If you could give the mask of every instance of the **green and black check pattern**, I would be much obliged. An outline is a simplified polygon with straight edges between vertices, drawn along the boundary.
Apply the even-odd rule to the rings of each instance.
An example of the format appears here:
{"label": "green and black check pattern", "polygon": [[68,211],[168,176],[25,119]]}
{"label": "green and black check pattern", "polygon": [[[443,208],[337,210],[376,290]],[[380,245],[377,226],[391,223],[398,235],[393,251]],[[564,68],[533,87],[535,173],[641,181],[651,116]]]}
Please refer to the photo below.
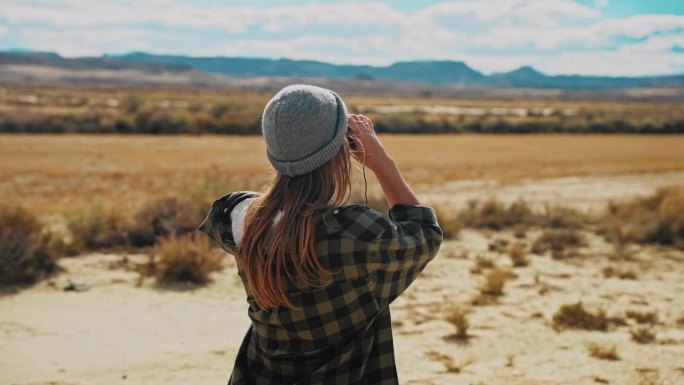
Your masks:
{"label": "green and black check pattern", "polygon": [[[430,260],[434,259],[442,240],[442,233],[432,208],[424,206],[396,205],[385,214],[361,205],[347,205],[322,211],[316,231],[316,252],[321,264],[334,274],[332,283],[322,288],[311,288],[297,282],[288,282],[287,290],[294,309],[283,307],[267,310],[258,307],[248,286],[241,258],[236,256],[238,270],[247,294],[248,314],[252,321],[239,350],[229,384],[243,385],[326,384],[352,385],[361,384],[398,384],[394,353],[389,305],[414,281]],[[206,219],[199,229],[218,242],[228,252],[235,255],[236,251],[231,229],[230,212],[236,204],[257,194],[253,192],[235,192],[216,200]]]}

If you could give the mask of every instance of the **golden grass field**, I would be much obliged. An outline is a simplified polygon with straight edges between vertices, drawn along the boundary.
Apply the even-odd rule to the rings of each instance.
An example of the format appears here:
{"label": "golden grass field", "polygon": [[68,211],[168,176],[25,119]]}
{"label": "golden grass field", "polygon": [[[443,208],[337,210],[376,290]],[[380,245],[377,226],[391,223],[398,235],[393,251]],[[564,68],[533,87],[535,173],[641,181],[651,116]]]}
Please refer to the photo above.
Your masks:
{"label": "golden grass field", "polygon": [[[579,384],[680,385],[684,382],[684,310],[684,251],[680,232],[684,208],[684,135],[380,135],[383,142],[423,202],[435,204],[443,229],[453,231],[422,275],[392,305],[394,343],[400,382],[409,385],[572,385]],[[148,274],[154,261],[195,249],[205,257],[213,252],[205,238],[200,248],[190,239],[173,236],[155,239],[156,248],[77,248],[74,256],[58,258],[58,270],[32,284],[0,288],[0,379],[15,385],[204,384],[225,383],[250,320],[234,258],[222,252],[218,271],[207,271],[208,285],[163,284]],[[271,175],[260,136],[26,135],[1,134],[0,139],[0,194],[5,204],[20,204],[57,229],[62,218],[62,232],[76,237],[94,227],[104,235],[117,235],[117,221],[100,220],[107,215],[88,208],[98,201],[135,226],[135,221],[156,220],[156,210],[144,217],[129,215],[143,203],[169,194],[206,199],[238,189],[258,189]],[[524,205],[558,206],[554,220],[543,223],[510,206],[488,204],[490,195],[506,203],[524,199]],[[82,210],[93,215],[77,229],[64,225],[65,216]],[[483,203],[469,222],[455,208],[465,208],[469,198]],[[19,225],[0,227],[7,245],[22,235]],[[502,226],[478,224],[511,216],[520,223]],[[90,290],[77,293],[63,291],[72,283],[89,284]],[[608,219],[604,210],[610,200],[622,205]],[[587,207],[601,208],[594,217],[574,209]],[[680,185],[676,188],[652,195],[659,186]],[[173,201],[158,200],[162,213]],[[194,216],[188,230],[201,237],[195,230]],[[369,178],[369,187],[377,190],[377,182]]]}
{"label": "golden grass field", "polygon": [[[95,201],[125,207],[149,198],[170,193],[193,191],[214,183],[237,188],[259,188],[269,177],[271,170],[266,160],[262,138],[257,136],[142,136],[106,135],[23,135],[1,134],[0,139],[0,193],[6,201],[19,202],[36,213],[55,213],[78,209]],[[684,136],[576,135],[419,135],[381,135],[382,140],[408,180],[419,190],[456,180],[489,179],[506,183],[529,179],[539,179],[568,176],[592,176],[658,173],[684,170]]]}

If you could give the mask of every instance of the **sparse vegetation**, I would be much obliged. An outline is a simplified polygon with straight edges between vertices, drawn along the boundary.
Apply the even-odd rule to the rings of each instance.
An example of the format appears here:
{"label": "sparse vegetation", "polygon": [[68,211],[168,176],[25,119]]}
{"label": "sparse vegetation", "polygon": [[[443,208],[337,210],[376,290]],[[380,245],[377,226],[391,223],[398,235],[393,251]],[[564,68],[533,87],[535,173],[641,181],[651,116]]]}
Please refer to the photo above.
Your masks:
{"label": "sparse vegetation", "polygon": [[452,335],[454,338],[463,340],[468,338],[467,330],[470,326],[469,320],[469,316],[473,310],[463,305],[457,304],[451,304],[447,311],[446,316],[446,321],[453,325],[456,329],[456,333]]}
{"label": "sparse vegetation", "polygon": [[632,242],[641,243],[653,243],[673,246],[684,249],[684,186],[662,188],[650,196],[639,198],[618,204],[610,204],[607,213],[601,222],[601,231],[608,239],[617,244]]}
{"label": "sparse vegetation", "polygon": [[120,211],[109,208],[106,210],[100,202],[95,202],[88,207],[77,212],[69,213],[66,217],[68,228],[71,234],[72,242],[72,249],[76,251],[94,250],[101,249],[119,247],[124,247],[129,244],[128,233],[128,229],[131,225],[130,218],[126,216]]}
{"label": "sparse vegetation", "polygon": [[606,360],[620,360],[619,354],[617,352],[617,348],[613,345],[601,345],[597,343],[590,343],[587,345],[587,349],[590,356],[601,359]]}
{"label": "sparse vegetation", "polygon": [[563,304],[553,316],[553,322],[555,326],[560,329],[568,328],[579,329],[606,331],[609,325],[609,320],[606,314],[603,310],[599,310],[595,313],[590,312],[584,308],[581,302],[578,302],[574,304]]}
{"label": "sparse vegetation", "polygon": [[475,258],[474,266],[469,271],[474,274],[479,274],[483,272],[483,270],[492,268],[496,266],[495,262],[492,259],[481,254],[478,254]]}
{"label": "sparse vegetation", "polygon": [[655,341],[656,337],[655,332],[649,327],[645,327],[641,326],[643,327],[638,327],[634,328],[630,331],[631,337],[635,342],[642,344],[646,344]]}
{"label": "sparse vegetation", "polygon": [[637,274],[634,270],[630,269],[624,269],[611,266],[608,266],[602,269],[603,276],[606,278],[616,277],[622,279],[629,279],[633,280],[638,278]]}
{"label": "sparse vegetation", "polygon": [[513,203],[507,206],[493,198],[490,198],[482,202],[470,201],[467,206],[459,215],[465,226],[479,228],[487,228],[495,230],[499,230],[512,227],[523,224],[532,224],[535,220],[535,216],[530,207],[522,200]]}
{"label": "sparse vegetation", "polygon": [[641,324],[654,324],[658,323],[658,313],[654,310],[650,311],[627,310],[625,313],[626,316]]}
{"label": "sparse vegetation", "polygon": [[530,262],[525,244],[520,242],[515,242],[509,246],[508,251],[508,255],[511,260],[514,267],[523,267],[528,266]]}
{"label": "sparse vegetation", "polygon": [[153,273],[159,282],[167,283],[180,282],[196,284],[207,284],[210,280],[210,273],[221,269],[221,254],[212,248],[209,238],[200,233],[193,233],[180,236],[172,234],[159,240],[155,246],[153,257]]}
{"label": "sparse vegetation", "polygon": [[435,209],[437,216],[437,220],[443,232],[444,237],[447,239],[453,239],[457,238],[460,231],[462,227],[461,223],[454,211],[449,207],[438,207]]}
{"label": "sparse vegetation", "polygon": [[532,252],[536,254],[542,254],[550,250],[554,259],[562,259],[574,253],[577,248],[586,245],[586,241],[583,235],[575,229],[548,229],[537,238],[532,246]]}
{"label": "sparse vegetation", "polygon": [[449,373],[459,373],[467,366],[473,363],[475,361],[471,356],[462,360],[459,362],[457,362],[451,357],[434,349],[430,349],[426,354],[429,359],[441,362],[445,367],[446,371]]}
{"label": "sparse vegetation", "polygon": [[31,283],[50,275],[58,270],[57,261],[60,256],[61,240],[53,234],[44,232],[42,225],[35,216],[19,206],[0,205],[0,285],[7,285]]}
{"label": "sparse vegetation", "polygon": [[506,270],[499,267],[495,267],[486,273],[484,282],[480,289],[481,294],[493,296],[499,296],[504,294],[504,287],[505,283],[510,276],[510,272]]}

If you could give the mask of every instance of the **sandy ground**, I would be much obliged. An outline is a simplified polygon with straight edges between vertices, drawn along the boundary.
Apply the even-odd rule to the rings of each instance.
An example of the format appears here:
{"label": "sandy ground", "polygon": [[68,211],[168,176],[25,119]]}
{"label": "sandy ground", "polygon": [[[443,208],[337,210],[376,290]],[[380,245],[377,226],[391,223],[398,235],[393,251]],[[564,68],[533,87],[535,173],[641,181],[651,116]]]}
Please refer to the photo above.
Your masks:
{"label": "sandy ground", "polygon": [[[448,337],[455,329],[443,319],[449,303],[468,304],[476,294],[483,275],[469,272],[477,255],[489,256],[503,266],[511,265],[506,255],[488,250],[489,241],[496,238],[514,239],[508,232],[490,233],[464,229],[458,240],[445,242],[436,261],[432,262],[412,287],[392,305],[396,353],[400,379],[403,384],[487,384],[640,384],[684,385],[684,326],[677,321],[684,316],[684,252],[658,247],[633,247],[634,259],[612,261],[613,247],[589,232],[590,246],[580,249],[581,256],[560,261],[545,255],[532,255],[529,267],[514,268],[515,277],[508,282],[498,304],[471,307],[469,338],[461,342]],[[0,297],[0,383],[21,385],[56,384],[222,384],[228,379],[236,351],[248,325],[244,295],[231,257],[225,259],[226,269],[214,276],[214,282],[205,288],[171,287],[159,288],[148,280],[138,286],[138,273],[124,267],[124,257],[133,265],[146,261],[146,256],[93,254],[61,260],[64,271],[52,279],[22,290],[5,290]],[[683,174],[655,174],[637,176],[560,178],[529,184],[494,186],[486,182],[463,182],[421,194],[430,200],[480,198],[496,193],[504,199],[515,199],[519,193],[528,200],[574,204],[584,208],[602,207],[607,199],[618,199],[650,192],[659,185],[681,183]],[[660,321],[652,327],[657,339],[649,344],[638,344],[629,338],[634,321],[611,327],[608,331],[554,330],[551,320],[559,305],[581,301],[590,309],[605,309],[609,316],[623,316],[626,310],[656,311]],[[613,361],[597,359],[588,355],[586,345],[592,342],[615,347],[621,359]],[[609,266],[635,271],[637,279],[603,278],[602,269]],[[69,281],[90,284],[91,290],[79,293],[62,291]],[[539,233],[529,230],[526,241],[530,243]]]}

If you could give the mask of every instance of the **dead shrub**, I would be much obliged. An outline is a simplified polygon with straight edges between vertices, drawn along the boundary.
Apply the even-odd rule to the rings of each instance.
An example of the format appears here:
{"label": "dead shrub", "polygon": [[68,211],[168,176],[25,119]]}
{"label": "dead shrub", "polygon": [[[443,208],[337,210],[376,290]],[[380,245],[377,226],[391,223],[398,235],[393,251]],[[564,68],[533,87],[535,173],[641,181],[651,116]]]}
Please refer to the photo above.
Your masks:
{"label": "dead shrub", "polygon": [[510,271],[497,267],[493,267],[485,276],[485,280],[483,284],[480,288],[481,294],[495,296],[500,296],[504,294],[504,287],[505,283],[510,276]]}
{"label": "dead shrub", "polygon": [[179,236],[172,234],[164,238],[160,238],[155,246],[153,257],[154,274],[159,282],[167,283],[180,282],[196,284],[207,284],[210,280],[210,273],[222,269],[221,261],[222,255],[212,248],[209,238],[199,233],[192,233]]}
{"label": "dead shrub", "polygon": [[560,307],[558,311],[554,314],[553,319],[554,326],[561,329],[567,328],[593,330],[606,331],[609,325],[609,320],[604,311],[600,310],[595,313],[591,313],[584,308],[581,302],[578,302],[574,304],[565,304]]}
{"label": "dead shrub", "polygon": [[609,240],[615,243],[624,243],[628,242],[661,244],[684,248],[684,186],[659,188],[652,196],[638,198],[619,204],[611,203],[600,223],[600,232]]}
{"label": "dead shrub", "polygon": [[518,239],[523,239],[526,237],[528,229],[528,225],[524,224],[520,224],[513,227],[513,235]]}
{"label": "dead shrub", "polygon": [[[565,256],[566,248],[574,249],[586,245],[586,241],[584,236],[576,230],[572,229],[550,229],[543,232],[533,244],[532,248],[532,252],[536,254],[542,254],[548,251],[555,252],[559,257]],[[563,258],[555,258],[559,260]],[[562,256],[559,253],[562,253]]]}
{"label": "dead shrub", "polygon": [[478,254],[475,259],[475,264],[469,271],[474,274],[479,274],[483,272],[483,270],[495,267],[495,263],[492,259],[480,254]]}
{"label": "dead shrub", "polygon": [[458,235],[462,228],[462,225],[456,214],[450,208],[446,207],[437,207],[435,210],[437,218],[439,225],[443,232],[443,236],[447,239],[454,239],[458,237]]}
{"label": "dead shrub", "polygon": [[99,203],[95,203],[90,206],[78,212],[70,213],[66,215],[67,225],[72,237],[72,244],[71,248],[76,252],[87,250],[105,249],[129,245],[128,234],[128,228],[130,224],[121,212],[110,209],[106,209]]}
{"label": "dead shrub", "polygon": [[61,245],[61,238],[57,238],[54,234],[44,232],[43,227],[36,217],[21,207],[0,205],[0,285],[7,285],[32,283],[53,273],[58,270],[57,261],[60,255]]}
{"label": "dead shrub", "polygon": [[526,244],[519,242],[515,242],[509,246],[508,251],[508,255],[511,260],[514,267],[524,267],[529,265],[530,261],[527,254]]}
{"label": "dead shrub", "polygon": [[470,201],[465,209],[460,212],[459,216],[463,224],[468,227],[483,228],[487,228],[495,230],[499,230],[522,224],[533,224],[535,220],[534,214],[528,205],[522,200],[517,201],[507,206],[493,198],[490,198],[481,203],[474,201]]}
{"label": "dead shrub", "polygon": [[201,201],[184,198],[174,197],[166,197],[158,200],[147,202],[135,215],[131,226],[127,231],[132,246],[139,247],[150,246],[154,244],[156,239],[161,237],[165,237],[171,234],[180,235],[195,231],[206,215],[208,208],[204,208]]}
{"label": "dead shrub", "polygon": [[470,325],[469,320],[469,316],[471,313],[471,309],[462,305],[458,304],[451,304],[447,312],[446,317],[446,321],[452,324],[456,329],[456,333],[452,336],[457,339],[468,339],[467,331]]}
{"label": "dead shrub", "polygon": [[472,356],[465,358],[461,360],[457,363],[453,358],[434,349],[430,349],[425,355],[430,359],[441,362],[445,367],[446,371],[449,373],[459,373],[467,366],[474,362]]}
{"label": "dead shrub", "polygon": [[629,279],[633,280],[638,278],[637,273],[630,269],[624,269],[616,268],[611,266],[607,266],[602,270],[604,278],[608,278],[615,277],[622,279]]}
{"label": "dead shrub", "polygon": [[506,248],[509,245],[510,241],[504,238],[496,238],[489,242],[488,247],[489,251],[491,251],[501,253],[505,252]]}
{"label": "dead shrub", "polygon": [[625,313],[627,317],[632,319],[641,324],[654,324],[658,323],[658,315],[656,311],[645,311],[629,310]]}
{"label": "dead shrub", "polygon": [[556,229],[579,229],[581,228],[590,221],[588,217],[580,212],[576,209],[570,207],[558,206],[546,206],[544,212],[538,216],[538,226]]}
{"label": "dead shrub", "polygon": [[596,343],[591,343],[587,345],[587,349],[590,356],[601,359],[608,360],[621,360],[617,352],[617,348],[613,345],[600,345]]}
{"label": "dead shrub", "polygon": [[630,330],[631,338],[636,342],[642,344],[646,344],[655,341],[656,337],[655,332],[649,327],[638,327]]}

